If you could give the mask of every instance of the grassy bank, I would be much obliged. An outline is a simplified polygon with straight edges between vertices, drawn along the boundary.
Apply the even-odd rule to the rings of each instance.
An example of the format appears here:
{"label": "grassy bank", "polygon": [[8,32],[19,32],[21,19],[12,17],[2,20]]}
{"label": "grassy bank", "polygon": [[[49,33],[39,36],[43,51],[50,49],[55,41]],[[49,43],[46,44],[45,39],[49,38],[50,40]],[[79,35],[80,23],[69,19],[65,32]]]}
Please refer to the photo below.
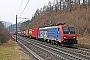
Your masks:
{"label": "grassy bank", "polygon": [[90,49],[90,37],[88,36],[89,37],[85,36],[83,37],[82,35],[82,37],[78,37],[78,44],[74,46],[79,47],[86,48]]}
{"label": "grassy bank", "polygon": [[32,58],[24,52],[24,51],[21,47],[20,48],[18,44],[13,41],[13,42],[8,43],[0,45],[0,60],[32,60]]}
{"label": "grassy bank", "polygon": [[18,51],[14,48],[16,48],[16,44],[14,42],[12,43],[0,45],[0,60],[19,60],[19,56]]}

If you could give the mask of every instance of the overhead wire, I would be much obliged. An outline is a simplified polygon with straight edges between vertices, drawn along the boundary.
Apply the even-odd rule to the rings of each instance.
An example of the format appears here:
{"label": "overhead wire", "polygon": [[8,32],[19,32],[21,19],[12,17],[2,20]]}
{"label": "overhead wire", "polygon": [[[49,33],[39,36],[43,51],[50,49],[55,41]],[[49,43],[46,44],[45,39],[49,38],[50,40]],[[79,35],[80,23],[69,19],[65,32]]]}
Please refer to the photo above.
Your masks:
{"label": "overhead wire", "polygon": [[28,0],[27,3],[24,8],[20,16],[21,18],[21,16],[25,10],[30,0]]}
{"label": "overhead wire", "polygon": [[[22,18],[21,17],[21,16],[25,10],[30,0],[28,0],[20,16],[19,17],[19,18],[24,19],[19,22],[19,23],[24,22],[22,21],[27,20]],[[24,0],[22,0],[22,1],[17,13],[18,13],[22,5]]]}
{"label": "overhead wire", "polygon": [[25,19],[26,22],[26,19],[29,20],[29,18],[21,18],[22,20],[18,23],[22,23]]}
{"label": "overhead wire", "polygon": [[22,5],[24,0],[22,0],[22,1],[18,10],[17,13],[17,15]]}

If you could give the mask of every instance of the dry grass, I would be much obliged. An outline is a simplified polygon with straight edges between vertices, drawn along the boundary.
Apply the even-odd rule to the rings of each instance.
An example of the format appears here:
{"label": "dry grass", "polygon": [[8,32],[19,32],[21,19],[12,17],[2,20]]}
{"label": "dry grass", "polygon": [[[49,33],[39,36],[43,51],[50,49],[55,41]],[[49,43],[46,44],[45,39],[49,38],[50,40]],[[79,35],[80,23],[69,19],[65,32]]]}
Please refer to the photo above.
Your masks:
{"label": "dry grass", "polygon": [[16,47],[15,43],[12,43],[8,44],[4,44],[0,46],[0,60],[19,60],[19,56],[18,51],[14,48]]}
{"label": "dry grass", "polygon": [[24,53],[23,49],[19,47],[19,45],[17,43],[13,42],[9,41],[11,42],[1,45],[0,46],[0,60],[32,60],[28,55]]}
{"label": "dry grass", "polygon": [[78,37],[78,44],[75,46],[80,47],[81,47],[90,49],[90,36],[81,36],[83,37]]}

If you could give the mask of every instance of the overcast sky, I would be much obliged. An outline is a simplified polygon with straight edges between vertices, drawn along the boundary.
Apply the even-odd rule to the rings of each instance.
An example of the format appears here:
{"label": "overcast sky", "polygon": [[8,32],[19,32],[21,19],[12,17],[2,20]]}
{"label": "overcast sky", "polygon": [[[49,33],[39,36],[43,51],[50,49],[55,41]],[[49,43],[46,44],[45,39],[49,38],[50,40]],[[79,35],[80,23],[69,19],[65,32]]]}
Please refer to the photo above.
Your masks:
{"label": "overcast sky", "polygon": [[[27,2],[28,2],[28,0],[0,0],[0,21],[7,21],[7,22],[11,22],[15,24],[16,22],[15,18],[16,18],[15,16],[16,16],[16,13],[17,15],[19,17],[21,14]],[[30,18],[30,20],[34,13],[35,13],[36,9],[43,7],[44,5],[47,5],[49,1],[53,1],[53,0],[30,0],[25,10],[21,17],[23,17],[23,18]],[[22,2],[22,5],[21,8],[20,8],[20,6]],[[22,20],[18,19],[18,22]],[[19,8],[21,9],[19,10]],[[22,1],[23,1],[23,4]],[[18,10],[19,10],[19,11]]]}

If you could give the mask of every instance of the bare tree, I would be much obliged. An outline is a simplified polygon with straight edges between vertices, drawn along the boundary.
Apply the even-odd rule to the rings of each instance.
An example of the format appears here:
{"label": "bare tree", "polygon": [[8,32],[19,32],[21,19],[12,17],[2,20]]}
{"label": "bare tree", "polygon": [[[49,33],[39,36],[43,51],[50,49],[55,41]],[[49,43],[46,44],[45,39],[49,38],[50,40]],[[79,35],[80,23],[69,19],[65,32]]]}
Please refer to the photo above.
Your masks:
{"label": "bare tree", "polygon": [[11,38],[9,31],[5,28],[3,24],[0,22],[0,44],[3,43],[7,43]]}
{"label": "bare tree", "polygon": [[39,15],[39,9],[37,9],[35,13],[35,17],[38,17]]}
{"label": "bare tree", "polygon": [[85,4],[85,0],[83,0],[83,4]]}
{"label": "bare tree", "polygon": [[60,0],[60,10],[61,8],[61,1],[63,0]]}
{"label": "bare tree", "polygon": [[71,0],[66,0],[68,4],[68,7],[66,7],[70,10],[68,11],[71,11]]}
{"label": "bare tree", "polygon": [[51,6],[52,2],[50,0],[48,4],[49,6],[49,7],[50,10],[49,10],[52,14],[52,4]]}
{"label": "bare tree", "polygon": [[88,1],[87,0],[83,0],[83,3],[81,4],[82,8],[88,8]]}
{"label": "bare tree", "polygon": [[90,0],[88,0],[88,7],[90,7]]}
{"label": "bare tree", "polygon": [[77,9],[80,5],[80,0],[75,0],[75,9]]}
{"label": "bare tree", "polygon": [[50,18],[49,16],[50,20],[50,26],[52,23],[52,5],[51,7],[52,2],[50,0],[48,4],[49,6],[50,11],[49,9],[50,13]]}
{"label": "bare tree", "polygon": [[59,10],[59,1],[57,0],[56,1],[57,10]]}
{"label": "bare tree", "polygon": [[47,11],[47,7],[48,6],[44,5],[43,10],[43,12],[46,12]]}
{"label": "bare tree", "polygon": [[57,1],[59,0],[54,0],[53,5],[53,9],[57,12],[60,8],[61,10],[61,2],[62,0]]}

